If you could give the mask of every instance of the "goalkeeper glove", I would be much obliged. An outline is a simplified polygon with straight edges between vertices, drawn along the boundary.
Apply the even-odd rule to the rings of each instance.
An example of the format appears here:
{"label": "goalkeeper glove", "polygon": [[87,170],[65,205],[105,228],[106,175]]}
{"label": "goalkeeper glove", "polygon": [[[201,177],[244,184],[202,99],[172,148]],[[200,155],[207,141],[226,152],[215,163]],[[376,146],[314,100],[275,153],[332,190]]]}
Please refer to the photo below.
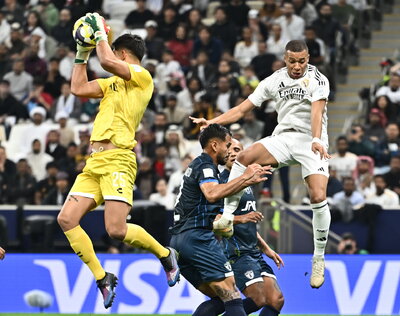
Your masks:
{"label": "goalkeeper glove", "polygon": [[88,13],[85,18],[85,22],[87,22],[92,28],[94,32],[95,36],[96,43],[98,43],[103,40],[108,41],[107,34],[106,26],[104,20],[104,18],[97,13]]}
{"label": "goalkeeper glove", "polygon": [[88,47],[84,47],[78,44],[77,45],[77,51],[74,63],[77,64],[87,64],[90,54],[93,49],[93,48]]}

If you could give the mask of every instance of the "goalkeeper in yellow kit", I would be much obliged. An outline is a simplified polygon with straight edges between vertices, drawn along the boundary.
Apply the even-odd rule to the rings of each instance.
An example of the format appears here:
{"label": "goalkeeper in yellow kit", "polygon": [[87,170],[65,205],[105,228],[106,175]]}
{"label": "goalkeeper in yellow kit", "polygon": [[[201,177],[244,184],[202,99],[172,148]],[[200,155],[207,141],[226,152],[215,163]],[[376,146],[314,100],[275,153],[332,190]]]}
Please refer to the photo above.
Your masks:
{"label": "goalkeeper in yellow kit", "polygon": [[137,169],[135,154],[132,150],[136,144],[135,132],[150,100],[154,88],[152,78],[148,71],[139,64],[145,53],[145,45],[143,39],[135,35],[125,34],[116,39],[111,48],[108,43],[105,27],[101,15],[88,13],[85,19],[91,26],[95,33],[97,55],[103,68],[114,75],[107,79],[88,81],[86,64],[92,49],[78,45],[74,68],[72,74],[71,85],[72,93],[79,97],[102,98],[99,111],[95,120],[91,137],[92,153],[83,172],[79,174],[58,216],[58,221],[74,251],[89,268],[97,281],[97,285],[103,296],[105,308],[111,307],[115,294],[115,287],[117,283],[117,277],[111,273],[105,272],[96,256],[91,240],[79,224],[82,217],[104,201],[105,205],[105,227],[110,237],[120,240],[135,247],[146,249],[159,258],[166,273],[169,286],[173,286],[179,279],[179,269],[177,263],[177,252],[173,249],[164,247],[160,244],[140,226],[126,223],[126,218],[132,206],[133,187]]}

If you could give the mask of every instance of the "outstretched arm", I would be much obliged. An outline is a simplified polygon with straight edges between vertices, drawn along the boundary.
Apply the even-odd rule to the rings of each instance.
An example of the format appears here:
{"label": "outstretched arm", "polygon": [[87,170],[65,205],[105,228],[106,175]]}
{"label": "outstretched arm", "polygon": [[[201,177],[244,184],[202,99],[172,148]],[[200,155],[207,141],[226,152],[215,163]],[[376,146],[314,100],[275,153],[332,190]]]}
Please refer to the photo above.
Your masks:
{"label": "outstretched arm", "polygon": [[248,99],[246,99],[246,100],[219,116],[211,120],[206,120],[203,118],[198,118],[190,117],[190,118],[195,124],[199,124],[202,127],[206,127],[211,124],[215,123],[219,124],[224,125],[230,124],[236,122],[242,118],[245,114],[246,113],[254,108],[254,104]]}

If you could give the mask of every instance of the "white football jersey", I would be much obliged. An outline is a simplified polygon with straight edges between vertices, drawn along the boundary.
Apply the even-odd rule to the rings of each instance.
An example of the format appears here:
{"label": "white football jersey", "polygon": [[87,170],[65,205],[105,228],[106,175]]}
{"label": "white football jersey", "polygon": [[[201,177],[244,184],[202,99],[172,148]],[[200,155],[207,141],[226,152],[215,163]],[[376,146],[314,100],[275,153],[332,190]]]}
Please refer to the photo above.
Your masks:
{"label": "white football jersey", "polygon": [[[275,72],[270,76],[261,81],[253,93],[247,98],[257,107],[261,106],[264,101],[268,100],[272,100],[276,102],[276,109],[278,116],[277,118],[278,124],[274,130],[273,135],[278,134],[285,130],[292,129],[312,135],[311,130],[311,103],[318,100],[327,99],[330,91],[329,86],[329,82],[325,76],[319,72],[316,66],[308,65],[304,76],[298,79],[292,79],[289,75],[286,67]],[[327,124],[327,111],[326,106],[322,118],[322,129],[321,138],[324,143],[328,145]]]}

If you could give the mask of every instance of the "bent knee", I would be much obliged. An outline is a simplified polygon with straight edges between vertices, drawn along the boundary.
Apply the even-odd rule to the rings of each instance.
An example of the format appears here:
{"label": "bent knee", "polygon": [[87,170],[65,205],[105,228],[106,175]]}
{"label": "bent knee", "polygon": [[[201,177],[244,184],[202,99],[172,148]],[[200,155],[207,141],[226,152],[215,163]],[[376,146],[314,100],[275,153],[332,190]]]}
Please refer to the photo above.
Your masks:
{"label": "bent knee", "polygon": [[282,293],[274,293],[270,299],[270,301],[266,304],[272,307],[279,312],[280,312],[284,304],[284,298]]}
{"label": "bent knee", "polygon": [[320,191],[318,192],[313,192],[310,197],[310,202],[313,204],[317,204],[322,202],[326,200],[326,192]]}
{"label": "bent knee", "polygon": [[106,230],[109,236],[113,239],[122,240],[120,241],[124,240],[124,239],[126,235],[126,227],[124,228],[116,226],[109,226],[111,227],[106,227]]}
{"label": "bent knee", "polygon": [[71,217],[66,214],[62,212],[60,212],[57,217],[57,221],[59,225],[62,229],[63,231],[67,231],[73,228],[78,225],[79,225],[79,222],[74,221]]}

